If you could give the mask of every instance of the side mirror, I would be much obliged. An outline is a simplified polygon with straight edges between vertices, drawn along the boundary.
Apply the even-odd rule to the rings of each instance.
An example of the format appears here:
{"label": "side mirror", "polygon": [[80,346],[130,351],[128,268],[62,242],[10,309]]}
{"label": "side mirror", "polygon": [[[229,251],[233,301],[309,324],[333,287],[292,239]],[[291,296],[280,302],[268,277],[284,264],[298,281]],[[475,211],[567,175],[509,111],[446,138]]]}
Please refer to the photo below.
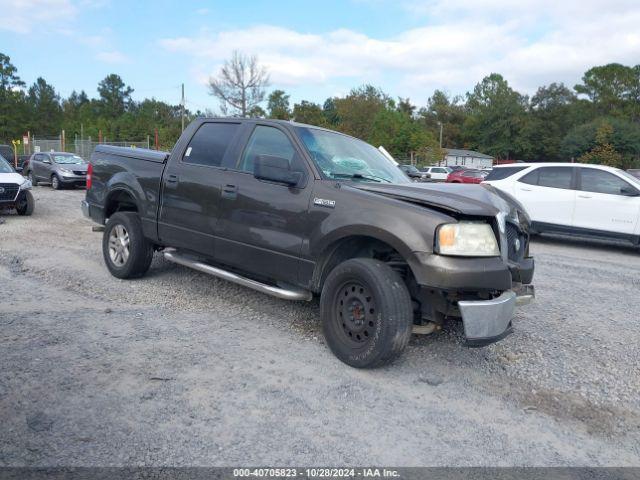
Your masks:
{"label": "side mirror", "polygon": [[291,187],[295,187],[301,182],[303,174],[300,172],[292,171],[290,167],[290,163],[288,159],[280,157],[268,155],[258,155],[254,161],[254,177],[257,179],[283,184]]}
{"label": "side mirror", "polygon": [[48,159],[46,158],[42,160],[42,163],[49,164],[51,164],[51,161]]}
{"label": "side mirror", "polygon": [[630,186],[626,187],[621,187],[620,192],[622,195],[631,197],[640,196],[640,192],[636,189]]}

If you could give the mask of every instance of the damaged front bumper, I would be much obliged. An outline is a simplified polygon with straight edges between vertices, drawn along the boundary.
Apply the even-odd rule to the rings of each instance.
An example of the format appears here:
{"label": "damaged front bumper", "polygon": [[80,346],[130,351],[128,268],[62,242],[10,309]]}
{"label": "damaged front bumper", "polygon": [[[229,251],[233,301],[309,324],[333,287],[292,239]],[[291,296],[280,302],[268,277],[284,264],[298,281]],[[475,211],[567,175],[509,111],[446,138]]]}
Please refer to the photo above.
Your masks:
{"label": "damaged front bumper", "polygon": [[500,340],[512,332],[512,321],[516,306],[528,304],[535,299],[535,290],[533,285],[519,285],[504,292],[496,298],[488,300],[459,300],[458,305],[462,318],[467,345],[473,347],[480,347]]}

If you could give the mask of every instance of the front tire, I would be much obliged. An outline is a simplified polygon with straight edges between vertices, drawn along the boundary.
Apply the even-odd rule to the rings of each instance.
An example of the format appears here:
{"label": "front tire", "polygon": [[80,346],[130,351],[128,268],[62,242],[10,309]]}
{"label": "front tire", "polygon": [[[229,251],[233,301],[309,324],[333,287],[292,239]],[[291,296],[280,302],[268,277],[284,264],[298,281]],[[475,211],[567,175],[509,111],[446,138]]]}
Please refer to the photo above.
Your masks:
{"label": "front tire", "polygon": [[35,206],[35,200],[33,196],[30,191],[26,190],[21,192],[16,203],[16,210],[18,215],[25,216],[29,216],[33,213]]}
{"label": "front tire", "polygon": [[60,190],[62,187],[62,185],[57,175],[55,173],[51,178],[51,185],[54,190]]}
{"label": "front tire", "polygon": [[113,276],[123,279],[136,278],[144,275],[149,269],[153,256],[153,246],[144,236],[141,223],[137,214],[132,212],[119,212],[110,217],[104,232],[102,246],[104,260],[108,269]]}
{"label": "front tire", "polygon": [[413,315],[411,299],[407,288],[400,276],[385,263],[370,258],[358,258],[345,261],[336,267],[328,276],[323,287],[320,304],[324,335],[331,350],[344,363],[357,368],[375,368],[391,362],[400,355],[408,343],[412,332]]}

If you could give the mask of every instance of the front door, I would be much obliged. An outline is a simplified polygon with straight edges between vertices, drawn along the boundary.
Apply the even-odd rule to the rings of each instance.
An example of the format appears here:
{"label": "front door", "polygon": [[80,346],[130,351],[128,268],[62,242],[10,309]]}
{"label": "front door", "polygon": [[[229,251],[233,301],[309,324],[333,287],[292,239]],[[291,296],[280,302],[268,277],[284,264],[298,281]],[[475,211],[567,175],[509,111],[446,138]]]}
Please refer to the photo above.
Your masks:
{"label": "front door", "polygon": [[625,180],[609,172],[593,168],[580,168],[580,189],[577,193],[576,205],[574,217],[574,227],[618,233],[631,235],[635,233],[638,220],[640,216],[640,196],[630,196],[634,192],[639,191]]}
{"label": "front door", "polygon": [[214,237],[217,223],[220,214],[221,190],[225,180],[225,170],[228,162],[235,160],[230,152],[241,127],[240,123],[224,122],[207,122],[202,124],[194,134],[184,152],[174,152],[163,174],[162,199],[158,225],[158,235],[162,243],[167,246],[185,249],[210,257],[214,256]]}
{"label": "front door", "polygon": [[[306,222],[312,188],[311,174],[303,158],[285,129],[257,124],[251,134],[243,151],[240,151],[236,170],[226,172],[227,183],[223,186],[221,216],[217,229],[216,258],[219,262],[253,273],[258,273],[267,279],[276,279],[291,283],[297,283],[302,244],[307,238],[308,229]],[[253,176],[253,162],[258,155],[269,155],[288,159],[292,170],[302,172],[303,179],[296,188],[257,179]]]}
{"label": "front door", "polygon": [[525,207],[531,219],[535,222],[566,226],[572,226],[576,197],[574,171],[574,167],[538,167],[513,183],[514,195]]}

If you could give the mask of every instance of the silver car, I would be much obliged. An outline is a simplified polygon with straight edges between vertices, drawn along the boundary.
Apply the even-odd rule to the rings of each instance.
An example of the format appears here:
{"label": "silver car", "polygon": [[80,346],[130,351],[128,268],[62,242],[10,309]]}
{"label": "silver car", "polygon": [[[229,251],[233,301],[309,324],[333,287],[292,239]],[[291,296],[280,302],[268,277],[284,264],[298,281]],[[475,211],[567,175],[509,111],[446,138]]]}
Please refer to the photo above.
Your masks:
{"label": "silver car", "polygon": [[35,153],[30,159],[25,173],[30,179],[34,186],[41,182],[50,183],[52,187],[57,190],[67,186],[76,186],[85,187],[88,164],[79,156],[74,154],[63,152],[47,152],[45,153]]}

